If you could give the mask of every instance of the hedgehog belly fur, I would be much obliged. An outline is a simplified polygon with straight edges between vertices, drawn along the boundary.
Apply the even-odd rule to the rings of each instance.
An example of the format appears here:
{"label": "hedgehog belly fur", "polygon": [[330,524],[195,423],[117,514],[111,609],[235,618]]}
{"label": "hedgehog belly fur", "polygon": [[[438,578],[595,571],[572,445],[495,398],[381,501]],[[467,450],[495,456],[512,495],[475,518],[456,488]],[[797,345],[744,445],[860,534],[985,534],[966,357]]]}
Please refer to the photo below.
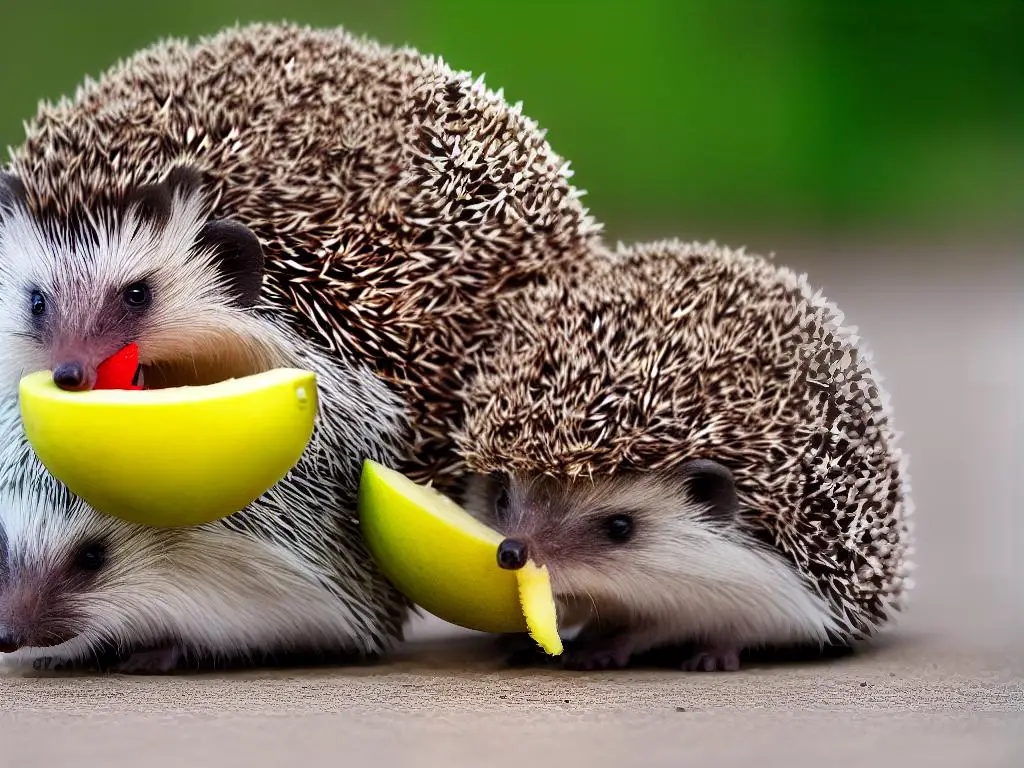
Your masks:
{"label": "hedgehog belly fur", "polygon": [[651,649],[693,643],[714,647],[733,645],[745,648],[825,645],[841,631],[826,601],[808,589],[805,583],[779,555],[741,535],[730,535],[695,525],[688,528],[684,541],[667,542],[663,556],[674,564],[659,571],[651,570],[649,583],[636,571],[603,570],[598,563],[593,570],[572,572],[564,579],[554,572],[552,581],[555,589],[569,595],[587,595],[586,599],[561,600],[560,615],[566,614],[573,623],[590,620],[619,622],[635,628],[630,634],[634,655]]}

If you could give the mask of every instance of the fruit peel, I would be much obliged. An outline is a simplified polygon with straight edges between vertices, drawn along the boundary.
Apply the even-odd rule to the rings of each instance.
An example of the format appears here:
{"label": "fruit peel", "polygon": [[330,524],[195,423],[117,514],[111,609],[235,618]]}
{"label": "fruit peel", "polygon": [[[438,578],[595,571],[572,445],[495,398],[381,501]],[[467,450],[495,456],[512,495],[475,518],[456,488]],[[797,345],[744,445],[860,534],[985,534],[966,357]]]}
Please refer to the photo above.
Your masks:
{"label": "fruit peel", "polygon": [[390,582],[413,603],[439,618],[464,628],[493,633],[529,633],[547,653],[560,653],[555,607],[547,571],[529,563],[525,569],[507,570],[497,566],[497,549],[504,537],[469,514],[447,496],[373,460],[365,460],[357,499],[361,531],[369,552]]}
{"label": "fruit peel", "polygon": [[301,457],[311,437],[318,406],[315,374],[309,371],[283,368],[208,385],[137,391],[114,389],[68,392],[54,385],[50,372],[42,371],[25,376],[18,385],[23,429],[35,453],[51,473],[98,511],[138,524],[159,527],[187,527],[211,522],[239,511],[280,481]]}

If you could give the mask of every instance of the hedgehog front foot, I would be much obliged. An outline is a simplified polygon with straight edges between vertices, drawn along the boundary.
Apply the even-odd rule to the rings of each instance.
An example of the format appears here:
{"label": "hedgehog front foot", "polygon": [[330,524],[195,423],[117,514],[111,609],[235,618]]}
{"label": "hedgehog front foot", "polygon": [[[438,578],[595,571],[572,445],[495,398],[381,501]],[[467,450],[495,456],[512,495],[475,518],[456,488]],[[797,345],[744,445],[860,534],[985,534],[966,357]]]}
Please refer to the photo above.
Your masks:
{"label": "hedgehog front foot", "polygon": [[499,653],[509,667],[532,667],[548,663],[551,659],[527,633],[515,633],[500,636],[498,640]]}
{"label": "hedgehog front foot", "polygon": [[185,658],[185,654],[177,646],[171,646],[160,648],[136,651],[115,665],[112,671],[123,674],[140,675],[154,675],[169,674],[177,670]]}
{"label": "hedgehog front foot", "polygon": [[563,659],[563,665],[566,669],[585,670],[619,669],[627,666],[633,654],[634,644],[632,636],[628,634],[623,634],[581,643],[577,648],[566,649]]}
{"label": "hedgehog front foot", "polygon": [[740,650],[734,647],[722,646],[713,646],[711,647],[702,647],[694,649],[693,654],[683,661],[682,668],[688,671],[701,671],[705,672],[724,671],[737,671],[740,667]]}

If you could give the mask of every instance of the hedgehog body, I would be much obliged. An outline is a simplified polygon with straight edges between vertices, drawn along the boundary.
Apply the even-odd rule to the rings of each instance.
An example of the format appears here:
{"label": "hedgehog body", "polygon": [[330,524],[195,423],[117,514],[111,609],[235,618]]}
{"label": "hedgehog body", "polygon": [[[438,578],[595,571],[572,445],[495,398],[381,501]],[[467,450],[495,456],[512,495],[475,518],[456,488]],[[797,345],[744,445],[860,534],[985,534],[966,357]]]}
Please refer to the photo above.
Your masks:
{"label": "hedgehog body", "polygon": [[[171,40],[146,48],[80,88],[74,99],[43,106],[28,127],[28,138],[14,153],[8,171],[25,186],[34,218],[51,223],[49,239],[63,242],[70,223],[87,232],[119,219],[140,188],[165,180],[173,169],[184,166],[200,174],[202,198],[188,215],[204,221],[232,220],[258,237],[265,260],[265,274],[253,314],[281,322],[296,342],[367,366],[407,403],[414,454],[406,470],[416,477],[441,482],[451,462],[450,424],[459,423],[459,398],[469,353],[489,343],[491,304],[507,289],[573,266],[601,247],[599,226],[581,204],[565,160],[553,151],[538,125],[470,75],[409,49],[391,49],[335,29],[320,30],[290,25],[255,24],[227,30],[194,43]],[[43,362],[29,339],[9,361],[15,373]],[[3,311],[12,318],[25,313],[28,299]],[[251,348],[248,328],[239,330],[234,341]],[[119,258],[144,262],[136,250]],[[230,334],[233,318],[217,317]],[[172,210],[169,227],[181,223]],[[144,364],[153,350],[140,349]]]}
{"label": "hedgehog body", "polygon": [[[557,270],[572,270],[582,254],[598,247],[598,228],[580,204],[566,168],[534,123],[471,77],[414,51],[390,49],[337,30],[258,24],[230,29],[193,43],[171,40],[144,49],[58,103],[42,105],[0,181],[0,372],[6,390],[0,479],[8,495],[0,510],[0,565],[0,603],[0,650],[79,657],[111,644],[130,651],[149,644],[206,656],[331,648],[373,653],[400,638],[407,605],[374,568],[360,540],[354,506],[361,461],[370,457],[443,485],[454,457],[448,427],[461,419],[458,397],[470,351],[489,343],[491,306],[502,292]],[[65,389],[88,389],[101,361],[131,340],[138,343],[146,387],[204,383],[284,365],[313,369],[318,375],[321,411],[313,440],[290,475],[248,508],[220,522],[181,533],[117,526],[71,497],[45,472],[25,443],[18,420],[16,381],[31,370],[50,369]],[[82,576],[83,562],[106,564]],[[268,607],[255,622],[261,599]]]}
{"label": "hedgehog body", "polygon": [[698,668],[736,665],[736,651],[756,645],[846,644],[873,635],[902,605],[909,582],[912,510],[906,463],[891,424],[888,398],[860,340],[837,307],[796,274],[761,257],[714,246],[669,241],[619,249],[609,260],[594,264],[586,280],[561,279],[505,297],[496,318],[506,332],[491,353],[476,358],[481,372],[466,390],[466,424],[457,437],[468,470],[476,476],[467,497],[468,507],[548,563],[566,617],[591,612],[636,629],[629,641],[607,636],[596,663],[616,662],[650,646],[689,642],[703,648],[694,659]]}

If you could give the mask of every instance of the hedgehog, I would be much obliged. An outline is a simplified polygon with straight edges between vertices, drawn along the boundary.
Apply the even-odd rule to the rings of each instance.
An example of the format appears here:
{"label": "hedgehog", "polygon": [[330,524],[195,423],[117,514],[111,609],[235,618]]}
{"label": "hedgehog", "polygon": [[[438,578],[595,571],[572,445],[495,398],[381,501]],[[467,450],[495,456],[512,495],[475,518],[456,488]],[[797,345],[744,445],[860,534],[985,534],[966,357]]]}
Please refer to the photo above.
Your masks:
{"label": "hedgehog", "polygon": [[[371,457],[443,487],[456,463],[450,428],[461,420],[461,398],[470,352],[490,344],[492,306],[503,293],[573,271],[600,247],[600,227],[582,205],[567,163],[552,150],[539,126],[478,79],[409,48],[390,48],[340,29],[317,29],[284,23],[235,26],[193,42],[167,39],[142,50],[56,103],[43,103],[0,177],[0,319],[4,441],[0,456],[0,565],[0,653],[84,657],[115,645],[124,664],[171,669],[187,657],[250,657],[311,646],[373,654],[400,640],[409,605],[376,571],[360,540],[354,504],[361,463]],[[308,449],[287,477],[250,506],[217,523],[184,531],[145,530],[110,521],[61,490],[27,446],[18,421],[17,382],[27,372],[52,369],[55,384],[70,391],[92,388],[98,364],[129,342],[137,343],[145,388],[206,384],[287,365],[317,373],[321,415]]]}
{"label": "hedgehog", "polygon": [[866,347],[838,308],[800,276],[768,258],[715,245],[671,240],[618,248],[583,278],[566,276],[503,297],[495,321],[507,330],[488,354],[474,357],[479,371],[464,391],[466,422],[454,434],[469,479],[462,501],[471,513],[503,534],[498,562],[515,569],[530,559],[549,568],[561,629],[578,631],[562,662],[574,668],[620,667],[645,654],[664,654],[687,670],[737,670],[742,656],[765,651],[848,652],[874,635],[903,608],[911,582],[912,508],[907,460],[892,425],[890,402]]}

